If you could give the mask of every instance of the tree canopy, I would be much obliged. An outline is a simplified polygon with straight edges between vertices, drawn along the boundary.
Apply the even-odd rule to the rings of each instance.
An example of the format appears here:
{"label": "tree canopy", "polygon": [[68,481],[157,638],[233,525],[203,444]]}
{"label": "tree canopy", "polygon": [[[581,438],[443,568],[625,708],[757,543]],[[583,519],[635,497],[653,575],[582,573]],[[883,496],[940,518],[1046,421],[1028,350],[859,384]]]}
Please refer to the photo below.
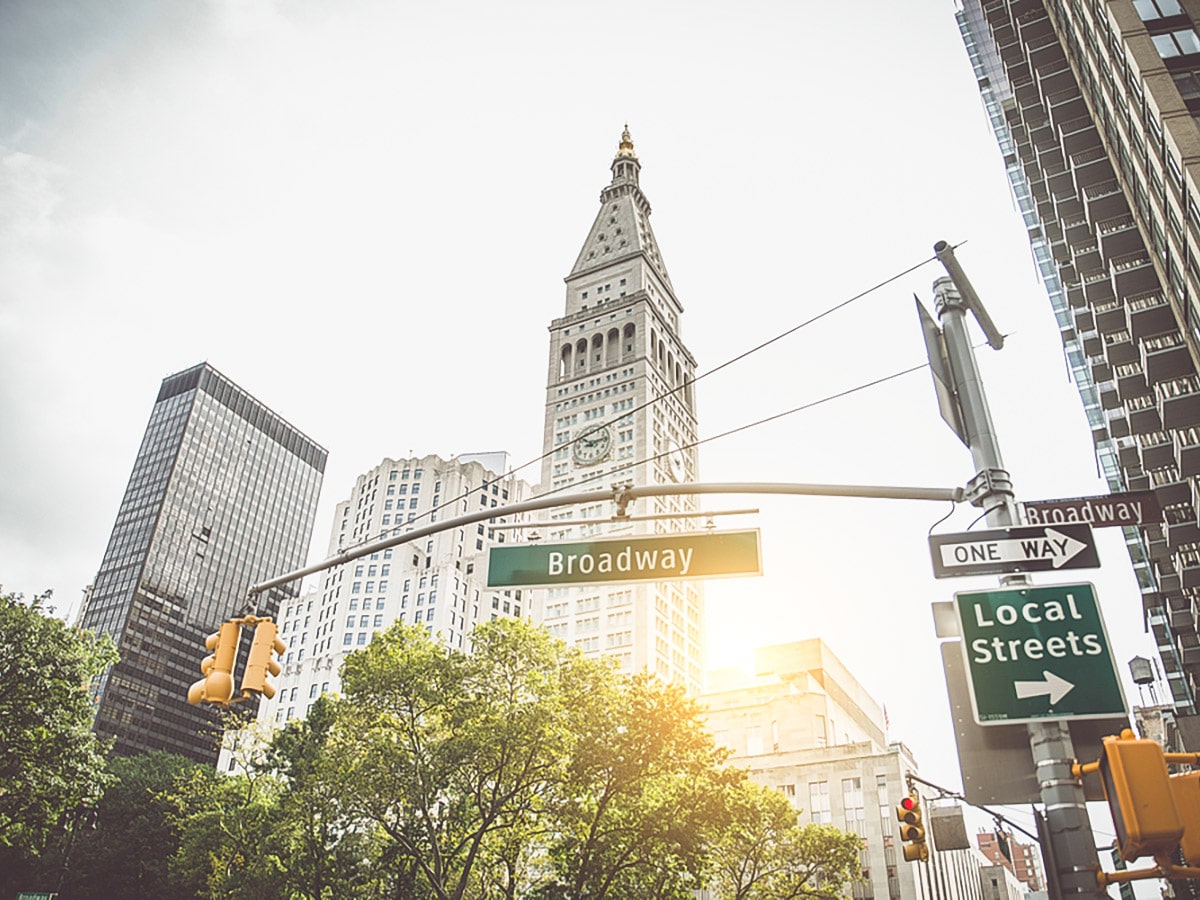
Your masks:
{"label": "tree canopy", "polygon": [[89,690],[92,680],[118,659],[110,640],[70,628],[47,609],[49,592],[27,604],[20,595],[0,595],[0,848],[37,856],[42,851],[59,821],[83,805],[94,803],[102,792],[105,748],[91,731],[92,713]]}

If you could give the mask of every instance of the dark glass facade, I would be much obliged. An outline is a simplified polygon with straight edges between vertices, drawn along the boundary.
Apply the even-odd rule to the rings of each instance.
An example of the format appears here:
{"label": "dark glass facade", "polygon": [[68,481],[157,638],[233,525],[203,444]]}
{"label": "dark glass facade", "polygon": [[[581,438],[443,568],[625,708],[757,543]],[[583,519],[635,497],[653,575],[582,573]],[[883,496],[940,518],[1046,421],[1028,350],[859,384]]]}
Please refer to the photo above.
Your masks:
{"label": "dark glass facade", "polygon": [[[201,762],[216,762],[221,726],[212,710],[187,705],[187,687],[198,678],[204,638],[225,619],[242,611],[250,585],[304,565],[326,460],[326,451],[206,363],[163,379],[103,560],[81,617],[82,626],[111,635],[120,650],[120,661],[95,684],[96,732],[115,738],[115,753],[127,755],[156,750],[176,752]],[[282,600],[297,597],[299,582],[259,598],[257,614],[277,616]]]}

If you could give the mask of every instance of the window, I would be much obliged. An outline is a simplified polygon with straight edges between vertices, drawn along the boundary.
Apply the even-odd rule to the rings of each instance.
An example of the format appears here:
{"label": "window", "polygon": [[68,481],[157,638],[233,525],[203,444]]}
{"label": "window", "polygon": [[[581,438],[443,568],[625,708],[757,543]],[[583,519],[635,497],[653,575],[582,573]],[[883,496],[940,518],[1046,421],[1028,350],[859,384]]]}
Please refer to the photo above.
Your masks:
{"label": "window", "polygon": [[1178,0],[1133,0],[1134,5],[1141,19],[1145,21],[1183,14]]}
{"label": "window", "polygon": [[808,806],[811,817],[811,821],[815,824],[832,824],[828,782],[822,781],[809,783],[809,802]]}
{"label": "window", "polygon": [[383,625],[383,615],[376,615],[374,618],[374,628],[381,628]]}
{"label": "window", "polygon": [[357,639],[357,644],[360,646],[367,644],[367,635],[363,632],[359,632]]}
{"label": "window", "polygon": [[1192,28],[1187,28],[1160,35],[1153,35],[1152,40],[1161,57],[1166,59],[1182,55],[1200,53],[1200,39]]}

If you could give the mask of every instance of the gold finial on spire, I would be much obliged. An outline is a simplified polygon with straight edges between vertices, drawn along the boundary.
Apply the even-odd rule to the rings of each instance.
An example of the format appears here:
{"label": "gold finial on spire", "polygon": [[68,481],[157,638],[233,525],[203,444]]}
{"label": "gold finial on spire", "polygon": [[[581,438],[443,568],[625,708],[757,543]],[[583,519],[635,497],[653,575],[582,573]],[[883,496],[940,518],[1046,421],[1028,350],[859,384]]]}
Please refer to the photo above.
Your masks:
{"label": "gold finial on spire", "polygon": [[627,122],[623,130],[616,158],[631,158],[636,159],[636,155],[628,127]]}

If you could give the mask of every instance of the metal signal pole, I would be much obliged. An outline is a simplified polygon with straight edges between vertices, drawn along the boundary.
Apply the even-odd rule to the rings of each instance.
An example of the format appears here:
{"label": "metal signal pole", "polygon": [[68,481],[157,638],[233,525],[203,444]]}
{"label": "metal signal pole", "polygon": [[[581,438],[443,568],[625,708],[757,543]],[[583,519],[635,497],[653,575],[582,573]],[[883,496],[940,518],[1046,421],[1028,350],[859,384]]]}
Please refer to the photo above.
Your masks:
{"label": "metal signal pole", "polygon": [[[966,312],[970,310],[984,331],[989,344],[997,350],[1003,346],[1003,336],[998,332],[954,255],[953,248],[943,240],[933,248],[950,277],[934,282],[935,305],[944,337],[946,355],[961,416],[961,437],[970,450],[977,473],[968,486],[968,496],[973,504],[985,510],[987,524],[1001,528],[1020,524],[1009,472],[1005,471],[966,323]],[[1044,857],[1054,862],[1046,867],[1052,899],[1089,898],[1107,900],[1107,895],[1097,878],[1100,865],[1088,816],[1083,787],[1070,771],[1075,754],[1067,724],[1060,721],[1028,724],[1030,746],[1045,813],[1050,850]],[[1001,586],[1010,587],[1028,583],[1027,575],[1001,576]]]}

